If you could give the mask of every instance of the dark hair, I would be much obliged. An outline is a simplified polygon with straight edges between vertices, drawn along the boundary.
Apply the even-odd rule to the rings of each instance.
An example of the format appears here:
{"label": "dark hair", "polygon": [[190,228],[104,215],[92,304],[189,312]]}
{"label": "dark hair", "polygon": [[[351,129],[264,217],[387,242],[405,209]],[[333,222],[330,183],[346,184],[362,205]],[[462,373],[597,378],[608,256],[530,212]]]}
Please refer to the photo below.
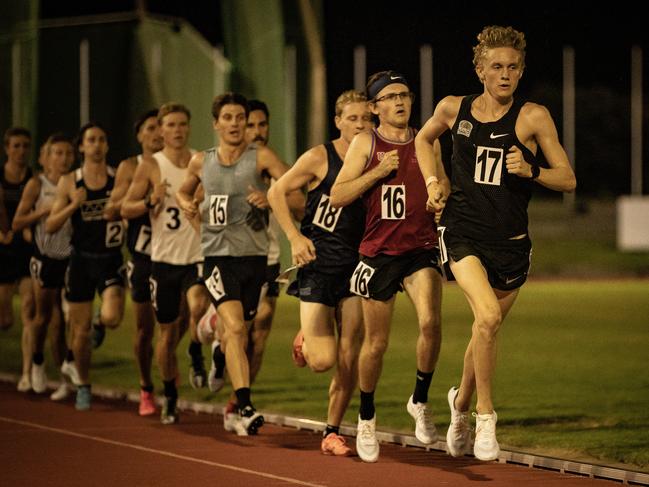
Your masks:
{"label": "dark hair", "polygon": [[258,110],[263,112],[265,115],[268,120],[269,118],[269,112],[266,104],[262,101],[255,99],[248,101],[248,113]]}
{"label": "dark hair", "polygon": [[244,108],[246,117],[247,118],[249,114],[249,109],[248,100],[242,95],[238,93],[231,92],[227,92],[222,94],[215,97],[213,101],[212,108],[212,114],[215,120],[219,119],[220,112],[224,105],[231,104],[240,105]]}
{"label": "dark hair", "polygon": [[109,134],[102,124],[94,121],[90,121],[81,127],[75,139],[74,147],[78,150],[78,148],[81,144],[85,135],[86,131],[92,128],[98,128],[103,131],[107,138]]}
{"label": "dark hair", "polygon": [[137,136],[142,126],[150,118],[156,118],[157,121],[158,113],[158,109],[152,109],[140,115],[136,121],[134,127],[135,135]]}
{"label": "dark hair", "polygon": [[10,138],[16,136],[25,136],[31,140],[31,134],[29,130],[23,127],[11,127],[5,131],[4,136],[4,146],[6,147],[9,143]]}
{"label": "dark hair", "polygon": [[46,142],[47,145],[52,145],[52,144],[64,142],[69,144],[73,147],[73,143],[70,137],[61,132],[56,132],[49,136]]}

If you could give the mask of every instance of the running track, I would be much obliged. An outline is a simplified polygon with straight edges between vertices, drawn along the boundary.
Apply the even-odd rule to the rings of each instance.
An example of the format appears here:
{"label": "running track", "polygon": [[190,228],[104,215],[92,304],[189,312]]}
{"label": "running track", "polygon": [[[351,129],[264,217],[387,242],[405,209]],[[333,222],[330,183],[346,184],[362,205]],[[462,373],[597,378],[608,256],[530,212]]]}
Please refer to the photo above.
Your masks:
{"label": "running track", "polygon": [[379,463],[366,465],[357,458],[337,458],[324,456],[319,453],[320,434],[267,424],[257,437],[238,437],[223,430],[220,416],[185,412],[179,425],[163,427],[157,417],[139,418],[133,403],[95,399],[90,412],[75,412],[72,400],[61,404],[50,401],[47,395],[17,393],[13,384],[0,382],[0,449],[2,456],[0,483],[5,486],[156,486],[222,486],[227,487],[296,486],[369,486],[373,487],[422,486],[528,486],[553,487],[620,486],[620,483],[507,464],[479,462],[470,457],[454,459],[442,453],[382,443]]}

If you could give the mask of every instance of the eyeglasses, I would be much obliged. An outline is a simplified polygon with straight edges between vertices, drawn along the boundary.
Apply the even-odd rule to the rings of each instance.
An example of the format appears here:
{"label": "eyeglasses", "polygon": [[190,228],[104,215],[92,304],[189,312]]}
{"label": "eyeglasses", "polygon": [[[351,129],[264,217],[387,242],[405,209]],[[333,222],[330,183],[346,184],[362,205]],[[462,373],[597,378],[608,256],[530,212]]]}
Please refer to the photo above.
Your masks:
{"label": "eyeglasses", "polygon": [[404,100],[408,99],[412,102],[416,95],[412,92],[400,92],[398,93],[390,93],[375,99],[374,102],[387,101],[397,101],[398,97]]}

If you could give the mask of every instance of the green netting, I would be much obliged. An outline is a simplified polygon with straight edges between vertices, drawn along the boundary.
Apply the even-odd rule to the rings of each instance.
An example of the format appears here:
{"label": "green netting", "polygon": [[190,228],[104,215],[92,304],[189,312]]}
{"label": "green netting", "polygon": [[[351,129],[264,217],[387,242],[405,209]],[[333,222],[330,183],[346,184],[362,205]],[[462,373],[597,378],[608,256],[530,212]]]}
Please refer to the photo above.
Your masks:
{"label": "green netting", "polygon": [[0,118],[3,128],[11,125],[13,116],[7,108],[11,106],[11,48],[16,42],[33,45],[20,67],[21,78],[34,81],[22,83],[19,120],[38,135],[35,142],[40,142],[52,132],[59,130],[73,136],[80,126],[80,43],[87,41],[89,56],[89,118],[103,123],[109,132],[110,153],[109,160],[115,163],[139,149],[132,130],[134,120],[142,112],[171,100],[183,103],[192,111],[191,146],[199,150],[212,146],[214,141],[210,110],[213,97],[228,87],[229,63],[185,22],[161,21],[149,18],[139,19],[133,13],[85,18],[58,19],[41,23],[39,29],[3,30],[0,39],[0,60],[2,85]]}
{"label": "green netting", "polygon": [[233,89],[250,98],[257,98],[267,103],[271,118],[271,134],[270,145],[283,159],[290,159],[294,157],[283,134],[283,129],[289,122],[286,111],[284,68],[284,50],[285,42],[282,4],[281,0],[269,0],[262,2],[254,0],[223,0],[222,4],[224,36],[227,56],[233,63],[232,82]]}
{"label": "green netting", "polygon": [[21,125],[36,131],[38,36],[37,26],[39,7],[39,0],[33,0],[17,2],[6,0],[0,0],[0,130],[3,131],[11,125]]}

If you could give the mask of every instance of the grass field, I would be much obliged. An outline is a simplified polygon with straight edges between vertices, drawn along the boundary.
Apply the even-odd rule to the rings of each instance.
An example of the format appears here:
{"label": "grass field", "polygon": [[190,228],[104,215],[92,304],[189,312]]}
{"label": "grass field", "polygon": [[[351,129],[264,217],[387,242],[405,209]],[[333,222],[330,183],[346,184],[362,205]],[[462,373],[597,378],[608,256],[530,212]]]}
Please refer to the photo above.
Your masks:
{"label": "grass field", "polygon": [[[506,448],[613,465],[622,464],[628,468],[649,471],[649,302],[649,280],[558,281],[532,280],[524,286],[517,303],[502,328],[494,400],[499,415],[498,434],[501,445]],[[329,373],[317,375],[305,369],[294,368],[290,358],[290,345],[298,325],[297,300],[282,295],[261,373],[253,390],[253,399],[259,409],[325,420]],[[385,358],[383,373],[376,395],[378,424],[381,429],[412,431],[412,421],[405,411],[405,402],[413,389],[415,370],[414,348],[416,329],[412,308],[406,297],[400,296],[394,318],[390,346]],[[448,388],[459,381],[464,348],[468,339],[471,319],[468,307],[456,285],[447,285],[444,289],[442,351],[430,393],[430,400],[440,432],[445,433],[449,418],[445,397]],[[105,344],[93,356],[93,383],[136,390],[137,380],[132,353],[133,324],[129,307],[122,328],[108,334]],[[19,324],[0,336],[0,370],[19,373]],[[182,397],[224,403],[229,393],[228,387],[215,396],[207,392],[190,390],[186,378],[187,365],[185,337],[179,352],[183,383],[180,393]],[[355,424],[358,404],[356,394],[344,421]],[[50,377],[58,376],[50,367]]]}

